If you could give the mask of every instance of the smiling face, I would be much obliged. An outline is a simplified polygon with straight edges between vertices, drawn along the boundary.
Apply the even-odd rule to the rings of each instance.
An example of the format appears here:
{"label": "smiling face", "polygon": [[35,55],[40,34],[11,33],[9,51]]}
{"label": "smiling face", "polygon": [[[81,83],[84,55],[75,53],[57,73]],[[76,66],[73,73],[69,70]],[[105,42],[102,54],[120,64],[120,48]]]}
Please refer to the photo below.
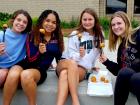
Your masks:
{"label": "smiling face", "polygon": [[13,27],[12,28],[13,32],[17,33],[21,33],[22,32],[26,29],[28,22],[28,20],[26,16],[22,14],[21,14],[17,15],[18,16],[14,19],[13,23]]}
{"label": "smiling face", "polygon": [[84,28],[88,31],[92,31],[95,23],[95,20],[93,16],[88,13],[85,12],[82,17],[82,24]]}
{"label": "smiling face", "polygon": [[56,18],[54,14],[50,13],[47,17],[47,18],[44,19],[42,26],[44,28],[46,33],[52,33],[56,28]]}
{"label": "smiling face", "polygon": [[118,36],[124,37],[126,30],[126,28],[125,23],[123,19],[119,17],[114,17],[111,22],[111,27],[114,34]]}

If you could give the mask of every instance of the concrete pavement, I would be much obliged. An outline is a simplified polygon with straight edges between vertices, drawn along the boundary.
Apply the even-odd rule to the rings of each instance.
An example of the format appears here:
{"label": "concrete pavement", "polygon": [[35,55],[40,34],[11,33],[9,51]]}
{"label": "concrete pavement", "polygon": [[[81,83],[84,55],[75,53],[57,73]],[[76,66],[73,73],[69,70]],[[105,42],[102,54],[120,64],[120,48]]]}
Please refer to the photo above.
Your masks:
{"label": "concrete pavement", "polygon": [[[57,89],[57,84],[58,80],[57,76],[56,76],[54,71],[49,71],[48,73],[48,77],[44,83],[42,85],[38,86],[37,93],[37,104],[40,105],[56,105]],[[89,96],[85,93],[87,93],[87,80],[84,81],[79,84],[79,86],[78,91],[80,103],[82,105],[113,105],[113,96],[109,97],[101,97]],[[27,101],[27,97],[26,99],[25,95],[22,90],[18,90],[15,96],[11,105],[28,105]],[[108,42],[106,39],[105,44],[104,53],[106,54],[108,58],[114,61],[116,60],[116,52],[112,52],[108,51],[107,44],[108,46]],[[126,105],[138,105],[136,98],[131,94],[130,93],[129,99]],[[100,70],[106,70],[105,66],[103,66],[98,60],[96,64],[96,65],[102,69]],[[114,85],[116,77],[111,74],[110,74],[112,78],[112,83],[114,88]],[[65,105],[71,105],[71,98],[69,97]],[[2,90],[0,90],[0,105],[2,105]],[[65,38],[65,43],[67,43],[67,38]]]}

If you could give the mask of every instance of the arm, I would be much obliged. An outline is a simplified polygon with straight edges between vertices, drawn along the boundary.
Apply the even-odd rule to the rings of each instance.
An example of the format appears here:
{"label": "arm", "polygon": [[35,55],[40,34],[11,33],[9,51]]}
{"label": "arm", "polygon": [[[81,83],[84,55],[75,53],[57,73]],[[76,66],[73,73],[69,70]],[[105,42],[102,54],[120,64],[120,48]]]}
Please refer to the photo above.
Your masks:
{"label": "arm", "polygon": [[56,61],[57,64],[60,59],[61,59],[62,53],[58,53],[55,57]]}
{"label": "arm", "polygon": [[102,55],[100,55],[99,59],[101,63],[105,65],[108,70],[114,75],[116,76],[118,74],[119,68],[120,70],[119,64],[109,60],[103,53]]}
{"label": "arm", "polygon": [[0,55],[4,54],[5,52],[5,44],[4,43],[0,43]]}
{"label": "arm", "polygon": [[69,37],[68,42],[68,48],[67,46],[68,54],[68,58],[78,61],[79,61],[80,57],[79,48],[79,44],[78,37],[76,36],[71,36],[73,37]]}
{"label": "arm", "polygon": [[110,59],[108,59],[104,62],[103,63],[106,67],[113,75],[117,76],[118,72],[120,69],[117,63],[114,62],[109,60]]}
{"label": "arm", "polygon": [[136,42],[136,47],[138,52],[137,53],[138,56],[137,57],[132,63],[131,66],[132,69],[136,70],[140,70],[140,29],[138,29],[135,34],[136,34],[136,40],[135,38]]}

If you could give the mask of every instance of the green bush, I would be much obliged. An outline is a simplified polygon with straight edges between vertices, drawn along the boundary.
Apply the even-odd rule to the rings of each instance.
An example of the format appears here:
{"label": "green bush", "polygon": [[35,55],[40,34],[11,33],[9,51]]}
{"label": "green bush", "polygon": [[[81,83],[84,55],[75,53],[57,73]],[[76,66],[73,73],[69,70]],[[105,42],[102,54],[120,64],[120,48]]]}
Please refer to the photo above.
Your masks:
{"label": "green bush", "polygon": [[78,18],[76,18],[72,17],[72,18],[69,22],[64,20],[61,21],[61,27],[65,29],[72,28],[73,28],[77,27],[78,23]]}
{"label": "green bush", "polygon": [[71,28],[69,22],[68,22],[64,20],[62,20],[61,23],[61,27],[65,29]]}
{"label": "green bush", "polygon": [[140,25],[139,22],[134,19],[131,21],[131,23],[133,28],[135,28],[139,26]]}
{"label": "green bush", "polygon": [[5,21],[0,21],[0,30],[2,30],[2,28],[3,24],[7,24],[9,22]]}
{"label": "green bush", "polygon": [[0,12],[0,21],[5,21],[9,20],[12,16],[12,14],[4,13]]}
{"label": "green bush", "polygon": [[109,29],[108,31],[109,27],[109,19],[105,17],[101,18],[99,18],[99,21],[103,29],[105,35],[105,39],[108,39],[108,33]]}
{"label": "green bush", "polygon": [[0,12],[0,31],[2,28],[3,24],[7,24],[9,19],[12,17],[12,14],[11,14]]}
{"label": "green bush", "polygon": [[100,18],[99,20],[101,25],[103,28],[103,30],[108,30],[109,28],[109,18],[108,20],[105,16],[104,18]]}
{"label": "green bush", "polygon": [[70,27],[73,28],[77,27],[77,26],[79,22],[78,18],[75,18],[73,16],[70,22]]}
{"label": "green bush", "polygon": [[[64,29],[74,28],[77,27],[78,23],[79,23],[79,19],[77,18],[71,17],[73,18],[69,21],[62,20],[61,23],[61,27]],[[102,26],[105,33],[105,37],[107,40],[108,36],[109,24],[109,19],[105,17],[99,19],[101,26]],[[4,13],[0,12],[0,31],[2,29],[2,25],[5,23],[7,23],[7,21],[11,18],[12,14]],[[132,27],[134,28],[140,25],[139,22],[134,19],[130,22],[132,23]],[[36,17],[32,18],[33,24],[34,25],[36,25],[37,21],[37,19],[39,18]]]}
{"label": "green bush", "polygon": [[[104,18],[100,18],[99,20],[101,25],[103,28],[105,34],[105,38],[108,39],[108,35],[109,27],[109,19],[105,17]],[[140,25],[139,22],[134,19],[131,21],[131,23],[133,28],[135,28],[139,26]]]}
{"label": "green bush", "polygon": [[33,19],[32,17],[33,26],[37,24],[37,19],[39,18],[35,17]]}
{"label": "green bush", "polygon": [[[64,20],[61,21],[61,27],[65,29],[74,28],[76,27],[78,23],[78,19],[76,18],[72,18],[69,22]],[[39,18],[35,17],[33,19],[32,17],[33,25],[36,25],[37,23],[37,19]]]}

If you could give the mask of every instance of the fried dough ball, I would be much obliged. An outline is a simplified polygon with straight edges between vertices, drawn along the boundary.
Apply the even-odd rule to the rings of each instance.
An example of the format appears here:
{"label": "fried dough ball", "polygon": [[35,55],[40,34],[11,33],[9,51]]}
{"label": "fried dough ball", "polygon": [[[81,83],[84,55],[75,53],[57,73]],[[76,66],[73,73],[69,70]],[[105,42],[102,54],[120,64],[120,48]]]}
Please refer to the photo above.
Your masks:
{"label": "fried dough ball", "polygon": [[105,77],[103,76],[101,76],[100,79],[100,81],[104,82],[105,81]]}
{"label": "fried dough ball", "polygon": [[91,82],[97,82],[97,81],[95,76],[92,76],[91,78]]}
{"label": "fried dough ball", "polygon": [[104,48],[105,46],[105,44],[104,43],[100,43],[100,48]]}
{"label": "fried dough ball", "polygon": [[9,27],[8,26],[7,24],[3,24],[3,26],[1,26],[5,29]]}
{"label": "fried dough ball", "polygon": [[109,83],[109,80],[106,79],[104,82],[105,83]]}
{"label": "fried dough ball", "polygon": [[39,29],[39,32],[43,34],[45,34],[45,30],[43,29]]}
{"label": "fried dough ball", "polygon": [[78,35],[78,40],[81,41],[82,35],[80,32]]}

